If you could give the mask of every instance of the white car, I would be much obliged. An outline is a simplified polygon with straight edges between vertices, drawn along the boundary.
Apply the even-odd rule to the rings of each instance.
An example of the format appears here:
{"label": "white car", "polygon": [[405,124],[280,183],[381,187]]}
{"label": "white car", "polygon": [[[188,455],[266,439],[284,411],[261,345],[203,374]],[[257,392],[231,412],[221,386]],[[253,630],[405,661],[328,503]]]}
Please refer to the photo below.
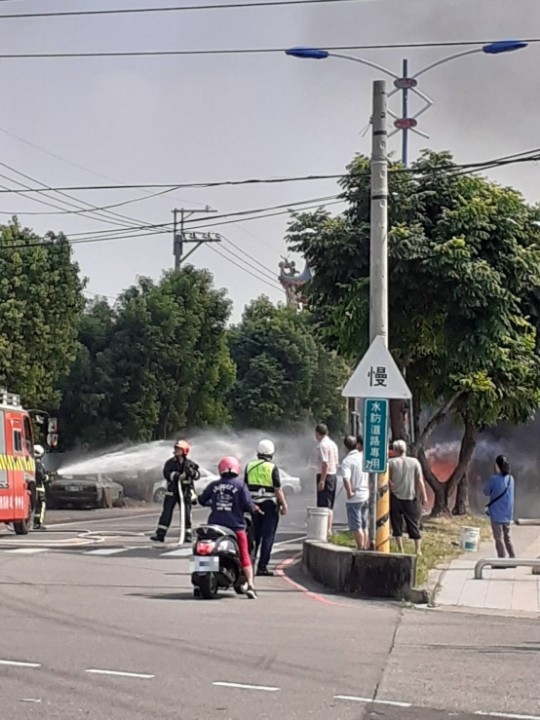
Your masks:
{"label": "white car", "polygon": [[299,477],[289,475],[288,473],[281,469],[279,469],[280,475],[282,488],[286,496],[288,496],[301,493],[302,489],[301,481]]}
{"label": "white car", "polygon": [[[219,479],[219,475],[213,473],[200,466],[199,471],[201,476],[195,483],[195,491],[197,495],[203,492],[207,485],[213,481]],[[167,488],[167,481],[164,479],[155,483],[154,482],[153,493],[153,503],[162,504]]]}

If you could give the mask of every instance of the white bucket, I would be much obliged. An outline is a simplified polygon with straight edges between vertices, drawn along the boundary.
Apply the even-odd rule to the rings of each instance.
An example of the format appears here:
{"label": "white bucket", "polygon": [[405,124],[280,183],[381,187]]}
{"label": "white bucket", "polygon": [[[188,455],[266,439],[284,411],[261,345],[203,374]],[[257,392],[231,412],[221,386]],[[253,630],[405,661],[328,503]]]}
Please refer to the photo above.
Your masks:
{"label": "white bucket", "polygon": [[319,508],[307,507],[307,539],[322,541],[327,541],[328,535],[329,520],[330,510],[327,508]]}
{"label": "white bucket", "polygon": [[463,526],[461,530],[460,547],[464,550],[468,552],[476,552],[478,548],[480,536],[480,529],[476,527],[469,527]]}

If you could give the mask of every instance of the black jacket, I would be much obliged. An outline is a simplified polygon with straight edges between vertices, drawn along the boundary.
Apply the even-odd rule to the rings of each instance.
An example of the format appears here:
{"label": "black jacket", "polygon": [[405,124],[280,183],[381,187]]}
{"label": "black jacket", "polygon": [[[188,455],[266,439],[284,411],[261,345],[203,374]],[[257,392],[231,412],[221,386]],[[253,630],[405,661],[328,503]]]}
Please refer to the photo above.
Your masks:
{"label": "black jacket", "polygon": [[36,485],[45,485],[49,480],[47,472],[46,472],[42,462],[39,458],[36,458],[35,463],[35,475]]}
{"label": "black jacket", "polygon": [[180,479],[183,486],[189,485],[193,486],[194,482],[200,478],[199,466],[189,459],[184,457],[183,458],[171,457],[165,464],[163,470],[163,476],[169,485],[175,485],[179,478],[176,476],[173,477],[173,473],[177,473],[181,475],[185,474],[185,478]]}

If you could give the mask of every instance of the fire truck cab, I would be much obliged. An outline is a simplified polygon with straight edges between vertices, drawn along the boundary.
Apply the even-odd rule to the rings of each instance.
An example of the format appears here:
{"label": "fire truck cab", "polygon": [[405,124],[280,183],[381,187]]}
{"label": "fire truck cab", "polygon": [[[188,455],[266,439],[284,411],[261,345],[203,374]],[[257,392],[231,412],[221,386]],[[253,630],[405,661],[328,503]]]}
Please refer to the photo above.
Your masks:
{"label": "fire truck cab", "polygon": [[16,534],[27,534],[31,528],[35,503],[35,468],[33,430],[29,413],[22,406],[18,395],[0,389],[0,523],[12,524]]}

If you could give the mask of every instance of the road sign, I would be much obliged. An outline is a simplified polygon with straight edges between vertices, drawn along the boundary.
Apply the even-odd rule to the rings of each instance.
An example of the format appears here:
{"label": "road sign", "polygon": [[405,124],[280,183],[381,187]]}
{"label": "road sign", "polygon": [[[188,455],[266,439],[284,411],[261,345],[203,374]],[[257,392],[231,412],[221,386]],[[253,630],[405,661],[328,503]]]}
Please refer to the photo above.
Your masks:
{"label": "road sign", "polygon": [[346,385],[342,393],[343,397],[394,399],[411,399],[411,393],[400,371],[386,346],[382,336],[377,336],[355,370]]}
{"label": "road sign", "polygon": [[386,472],[388,457],[388,438],[389,404],[389,400],[369,398],[365,400],[364,407],[364,437],[363,468],[365,472],[380,474]]}

